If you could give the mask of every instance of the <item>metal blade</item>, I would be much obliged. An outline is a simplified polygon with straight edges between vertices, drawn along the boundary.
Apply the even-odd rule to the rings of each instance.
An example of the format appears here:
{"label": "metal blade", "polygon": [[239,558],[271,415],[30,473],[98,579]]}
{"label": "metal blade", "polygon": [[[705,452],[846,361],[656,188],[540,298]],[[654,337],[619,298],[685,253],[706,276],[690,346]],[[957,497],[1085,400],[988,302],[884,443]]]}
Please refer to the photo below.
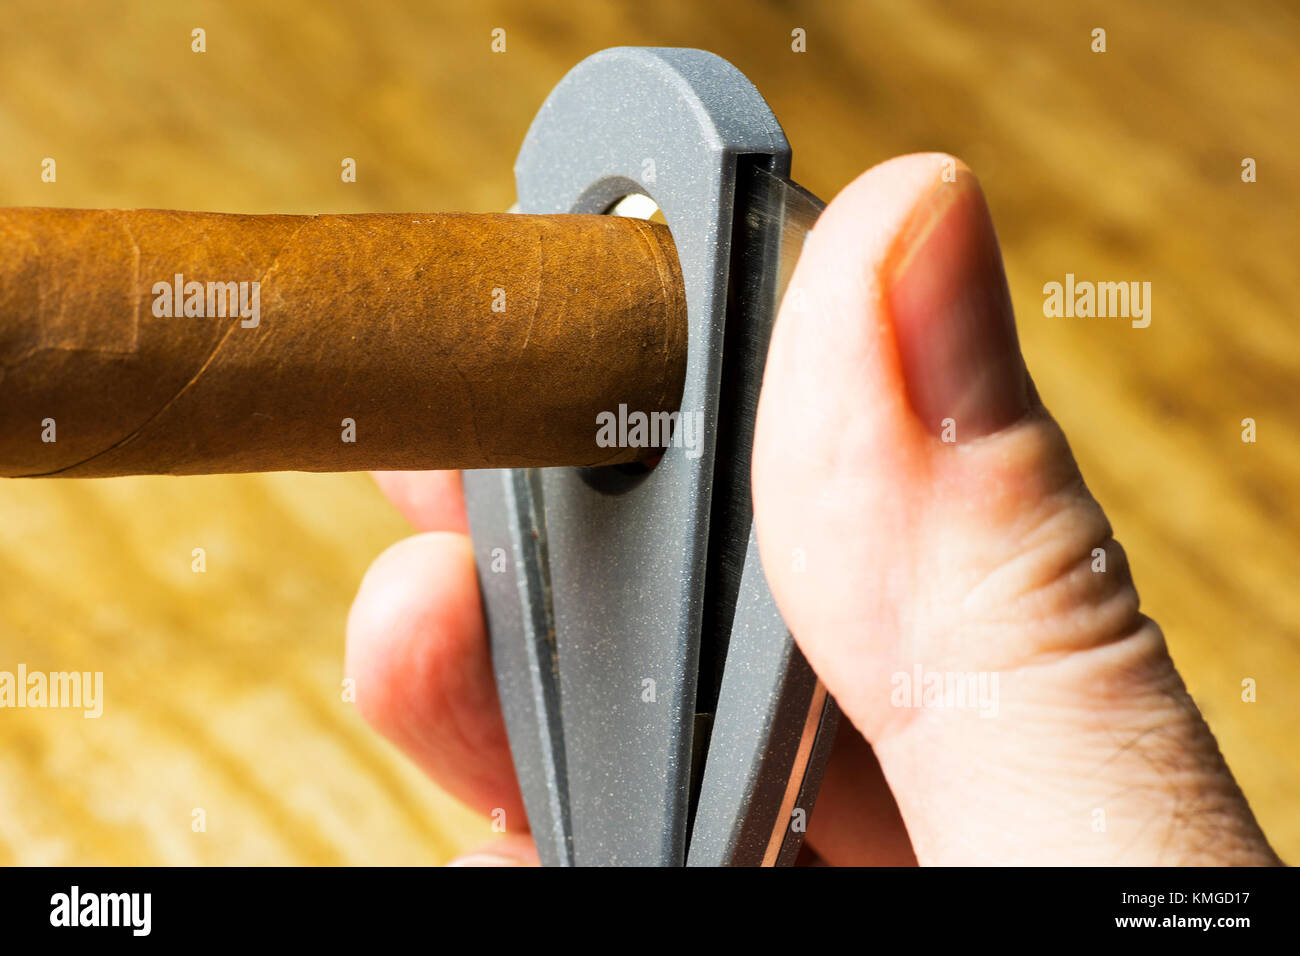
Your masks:
{"label": "metal blade", "polygon": [[778,176],[760,167],[754,167],[751,174],[751,204],[746,213],[747,229],[767,232],[778,237],[777,262],[770,304],[772,319],[784,296],[805,240],[826,205],[819,198],[796,183]]}
{"label": "metal blade", "polygon": [[[834,737],[839,711],[795,644],[773,601],[759,558],[749,512],[747,529],[737,539],[746,542],[742,560],[729,562],[742,567],[722,663],[712,727],[689,847],[688,865],[771,865],[792,863],[799,850]],[[732,396],[745,453],[734,456],[743,462],[743,497],[733,487],[731,497],[741,507],[750,508],[748,474],[753,423],[771,329],[805,239],[825,204],[796,184],[755,165],[742,171],[741,194],[746,197],[736,239],[741,248],[739,306],[745,325],[744,388]]]}

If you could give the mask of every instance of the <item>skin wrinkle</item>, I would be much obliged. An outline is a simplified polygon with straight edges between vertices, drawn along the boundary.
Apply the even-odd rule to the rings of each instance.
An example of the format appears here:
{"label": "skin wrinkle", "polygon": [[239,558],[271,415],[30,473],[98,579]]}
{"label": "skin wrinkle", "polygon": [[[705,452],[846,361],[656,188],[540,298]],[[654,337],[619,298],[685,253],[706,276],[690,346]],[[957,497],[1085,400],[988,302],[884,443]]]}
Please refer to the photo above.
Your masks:
{"label": "skin wrinkle", "polygon": [[[1109,523],[1104,520],[1081,535],[1075,533],[1082,510],[1085,522],[1097,511],[1093,508],[1081,509],[1077,503],[1068,503],[1043,523],[1066,525],[1058,535],[1046,537],[1034,547],[1016,549],[1011,560],[997,565],[960,602],[963,613],[975,615],[991,626],[1016,626],[1066,632],[1058,646],[1043,646],[1036,641],[1035,657],[1086,649],[1127,636],[1141,618],[1140,601],[1125,560],[1108,564],[1106,572],[1093,572],[1093,551],[1101,546],[1109,554],[1120,547],[1110,533]],[[1088,614],[1092,621],[1079,620],[1079,613],[1070,616],[1070,611]],[[1079,643],[1090,630],[1094,636],[1084,644]],[[998,613],[988,618],[989,606]],[[1098,573],[1108,575],[1097,582]],[[1009,578],[1010,588],[1001,581]],[[1118,615],[1119,621],[1107,620]]]}
{"label": "skin wrinkle", "polygon": [[[1005,612],[989,623],[1032,623],[1064,632],[1060,643],[1071,644],[1089,630],[1096,632],[1091,644],[1120,639],[1133,631],[1140,616],[1140,601],[1118,543],[1114,541],[1111,526],[1075,468],[1059,468],[1045,471],[1054,480],[1041,489],[1042,505],[1037,514],[1031,508],[1029,527],[1016,532],[1009,561],[998,561],[966,594],[960,605],[964,612],[984,616],[983,607],[990,605]],[[1109,556],[1120,549],[1120,560],[1109,565],[1100,589],[1089,589],[1090,578],[1079,578],[1080,573],[1092,574],[1092,553],[1100,546]],[[1056,451],[1056,436],[1049,433],[1032,444],[1026,458],[1031,462]],[[1086,611],[1094,620],[1091,629],[1086,622],[1065,620],[1060,615],[1071,610]],[[1036,646],[1036,654],[1044,651],[1050,655],[1079,648]],[[1109,621],[1119,604],[1121,621]],[[1053,427],[1044,419],[1038,418],[1039,428]],[[1034,609],[1034,604],[1048,604],[1048,608]],[[1044,468],[1034,468],[1035,473],[1044,474]],[[1004,430],[1004,439],[1015,439]],[[1024,503],[1016,505],[1023,513]]]}

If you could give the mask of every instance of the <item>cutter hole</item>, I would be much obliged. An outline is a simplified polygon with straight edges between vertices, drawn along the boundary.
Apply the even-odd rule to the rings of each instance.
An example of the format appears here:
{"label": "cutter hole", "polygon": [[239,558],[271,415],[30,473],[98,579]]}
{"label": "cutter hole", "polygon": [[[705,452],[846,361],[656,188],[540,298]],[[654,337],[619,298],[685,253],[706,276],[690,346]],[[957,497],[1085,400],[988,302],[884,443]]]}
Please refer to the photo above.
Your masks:
{"label": "cutter hole", "polygon": [[605,214],[646,220],[667,226],[667,222],[661,210],[653,198],[641,193],[635,193],[624,196],[605,210]]}
{"label": "cutter hole", "polygon": [[[644,461],[594,468],[579,469],[584,481],[596,490],[609,494],[619,494],[637,485],[656,467],[663,457],[663,451]],[[645,220],[667,226],[666,218],[655,200],[643,193],[629,193],[604,209],[604,214]]]}

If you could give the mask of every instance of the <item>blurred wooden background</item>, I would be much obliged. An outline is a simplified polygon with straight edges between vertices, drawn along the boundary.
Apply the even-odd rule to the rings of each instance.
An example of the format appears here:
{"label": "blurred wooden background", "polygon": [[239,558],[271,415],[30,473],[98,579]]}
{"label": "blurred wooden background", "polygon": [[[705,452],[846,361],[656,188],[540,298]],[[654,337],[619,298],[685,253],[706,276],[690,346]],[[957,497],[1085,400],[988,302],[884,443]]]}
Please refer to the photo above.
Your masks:
{"label": "blurred wooden background", "polygon": [[[581,57],[612,44],[708,47],[738,65],[768,97],[795,146],[795,176],[827,199],[864,168],[897,153],[940,148],[964,157],[982,178],[1000,230],[1029,366],[1128,549],[1148,611],[1162,623],[1177,660],[1272,841],[1285,858],[1300,859],[1300,425],[1298,82],[1300,78],[1300,15],[1292,2],[1101,2],[1086,13],[1047,3],[817,2],[322,3],[309,0],[85,3],[9,0],[0,45],[0,204],[270,212],[501,210],[513,202],[512,160],[532,116],[552,85]],[[361,474],[0,483],[0,669],[104,670],[108,706],[99,721],[60,711],[0,711],[0,863],[430,863],[488,837],[488,826],[451,802],[364,727],[340,694],[343,617],[366,563],[408,529]],[[1082,278],[1151,281],[1154,322],[1143,331],[1116,320],[1044,319],[1041,286],[1070,272]],[[358,183],[340,183],[342,157],[358,159]],[[191,548],[207,548],[207,574],[190,573]],[[207,53],[191,53],[191,28],[207,29]],[[41,160],[56,158],[58,183],[41,183]],[[1241,182],[1242,158],[1258,161],[1258,183]],[[1258,422],[1258,443],[1240,441],[1242,418]],[[1107,30],[1107,53],[1090,52],[1093,28]],[[489,50],[494,27],[507,30],[507,52]],[[807,30],[807,53],[791,52],[793,28]],[[1257,680],[1258,702],[1241,701],[1242,679]],[[191,832],[193,809],[206,810],[207,833]]]}

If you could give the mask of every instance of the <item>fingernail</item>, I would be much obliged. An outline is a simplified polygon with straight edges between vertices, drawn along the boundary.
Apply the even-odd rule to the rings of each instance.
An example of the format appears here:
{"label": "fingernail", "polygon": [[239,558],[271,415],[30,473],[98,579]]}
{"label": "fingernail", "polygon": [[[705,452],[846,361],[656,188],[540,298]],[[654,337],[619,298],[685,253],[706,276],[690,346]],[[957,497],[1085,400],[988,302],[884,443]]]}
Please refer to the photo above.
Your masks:
{"label": "fingernail", "polygon": [[990,434],[1022,418],[1029,406],[1028,381],[1019,347],[1009,292],[996,237],[985,199],[973,175],[963,167],[953,182],[939,181],[917,207],[897,240],[886,280],[886,293],[910,403],[929,431],[947,441],[962,441]]}

